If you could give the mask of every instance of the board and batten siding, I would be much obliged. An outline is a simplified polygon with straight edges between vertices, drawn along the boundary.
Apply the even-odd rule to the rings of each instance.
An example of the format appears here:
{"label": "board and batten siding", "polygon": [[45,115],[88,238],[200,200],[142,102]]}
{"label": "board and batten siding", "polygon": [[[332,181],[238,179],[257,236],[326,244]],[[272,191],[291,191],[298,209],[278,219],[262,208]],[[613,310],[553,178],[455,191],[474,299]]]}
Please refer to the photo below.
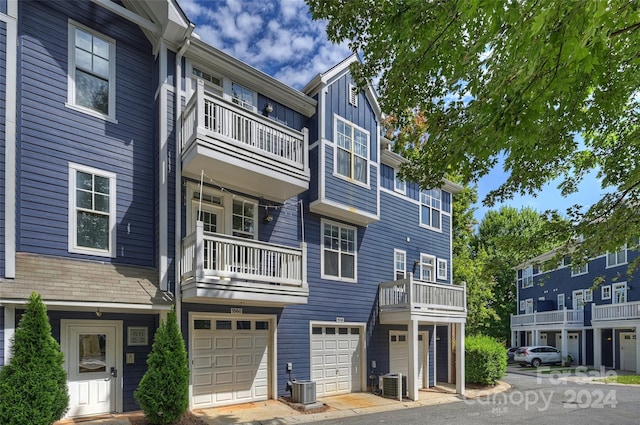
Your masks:
{"label": "board and batten siding", "polygon": [[[5,131],[6,103],[6,58],[7,48],[6,43],[7,27],[5,22],[0,21],[0,205],[5,206],[7,201],[5,194],[5,151],[6,135]],[[5,250],[5,211],[3,207],[0,213],[0,276],[5,276],[5,258],[4,254]],[[0,3],[4,8],[0,12],[6,13],[6,0]],[[0,359],[2,357],[0,349]]]}
{"label": "board and batten siding", "polygon": [[316,144],[309,152],[309,162],[310,176],[309,189],[305,195],[308,199],[309,203],[319,200],[319,192],[320,176],[319,172],[322,168],[319,163],[319,159],[320,145]]}
{"label": "board and batten siding", "polygon": [[0,306],[0,370],[4,364],[4,360],[5,356],[4,347],[4,342],[5,338],[4,331],[5,315],[5,311],[4,307]]}
{"label": "board and batten siding", "polygon": [[334,162],[335,146],[330,144],[325,145],[324,180],[324,189],[325,199],[344,205],[347,208],[355,208],[376,215],[378,214],[377,205],[377,193],[378,177],[377,166],[370,162],[369,173],[369,187],[365,187],[359,184],[353,183],[345,178],[337,176],[334,172]]}
{"label": "board and batten siding", "polygon": [[[18,110],[20,125],[18,157],[21,165],[18,189],[20,206],[18,250],[40,254],[66,256],[104,261],[106,257],[94,257],[68,253],[68,163],[73,162],[114,173],[117,177],[117,257],[114,262],[148,266],[154,265],[153,236],[154,211],[149,206],[154,204],[154,183],[155,165],[153,160],[155,145],[153,137],[153,90],[151,86],[153,59],[151,46],[137,26],[87,2],[35,2],[20,2],[22,22],[19,30],[20,102]],[[116,124],[66,107],[67,95],[68,21],[69,17],[116,40]]]}

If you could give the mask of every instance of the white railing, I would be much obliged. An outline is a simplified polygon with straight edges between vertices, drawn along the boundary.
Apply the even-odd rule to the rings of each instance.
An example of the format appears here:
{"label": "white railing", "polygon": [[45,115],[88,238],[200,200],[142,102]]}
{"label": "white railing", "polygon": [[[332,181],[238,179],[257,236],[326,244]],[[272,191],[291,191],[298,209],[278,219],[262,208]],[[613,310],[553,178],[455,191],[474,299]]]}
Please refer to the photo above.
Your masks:
{"label": "white railing", "polygon": [[290,128],[276,121],[271,120],[215,95],[205,93],[203,81],[199,79],[195,93],[187,103],[182,114],[182,144],[184,149],[191,144],[199,132],[205,132],[220,140],[229,142],[244,149],[248,149],[299,169],[304,170],[308,169],[308,159],[306,155],[308,148],[308,138],[305,131],[301,132]]}
{"label": "white railing", "polygon": [[438,310],[445,312],[466,313],[466,287],[462,286],[414,280],[410,273],[409,278],[397,281],[382,283],[379,286],[379,305],[381,311],[390,308],[396,309],[401,308],[406,308],[413,312]]}
{"label": "white railing", "polygon": [[511,326],[523,326],[547,324],[582,324],[584,321],[584,310],[556,310],[554,311],[540,312],[529,314],[515,315],[511,315]]}
{"label": "white railing", "polygon": [[263,282],[300,287],[306,282],[306,271],[305,267],[306,247],[303,242],[302,247],[298,249],[225,235],[215,234],[204,234],[202,223],[198,221],[195,232],[183,239],[183,244],[181,264],[181,276],[183,281],[193,278],[199,281],[208,279],[234,281],[232,280]]}
{"label": "white railing", "polygon": [[640,318],[640,302],[633,302],[631,303],[626,303],[606,305],[597,305],[593,307],[592,320],[608,320],[631,319],[636,319]]}

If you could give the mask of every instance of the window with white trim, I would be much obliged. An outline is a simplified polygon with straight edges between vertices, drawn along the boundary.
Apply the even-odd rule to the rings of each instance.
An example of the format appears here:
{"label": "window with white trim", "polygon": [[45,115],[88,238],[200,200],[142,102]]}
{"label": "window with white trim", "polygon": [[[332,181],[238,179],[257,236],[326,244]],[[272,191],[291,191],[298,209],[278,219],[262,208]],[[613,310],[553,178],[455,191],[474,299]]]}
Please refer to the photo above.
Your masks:
{"label": "window with white trim", "polygon": [[612,285],[612,297],[613,295],[612,303],[614,304],[627,303],[627,286],[626,281],[622,283],[617,283]]}
{"label": "window with white trim", "polygon": [[565,308],[565,294],[563,293],[557,295],[557,309],[560,310],[564,310]]}
{"label": "window with white trim", "polygon": [[435,282],[435,277],[436,257],[426,254],[420,254],[420,280],[430,282]]}
{"label": "window with white trim", "polygon": [[335,167],[336,173],[340,175],[356,181],[363,184],[368,184],[369,164],[369,155],[368,151],[369,141],[369,133],[351,123],[336,116],[335,123],[336,133],[335,142],[336,140]]}
{"label": "window with white trim", "polygon": [[77,164],[69,163],[69,233],[68,248],[69,252],[115,258],[116,254],[116,174]]}
{"label": "window with white trim", "polygon": [[431,189],[429,190],[423,190],[420,195],[421,204],[420,221],[421,225],[436,229],[441,230],[442,197],[442,193],[440,189]]}
{"label": "window with white trim", "polygon": [[519,271],[519,286],[524,289],[524,288],[528,288],[533,286],[533,266],[529,266],[525,268],[520,270]]}
{"label": "window with white trim", "polygon": [[394,190],[399,193],[406,194],[406,182],[402,179],[400,178],[399,174],[399,170],[395,169],[394,170]]}
{"label": "window with white trim", "polygon": [[192,76],[203,80],[205,84],[205,89],[209,92],[214,93],[221,97],[223,93],[223,86],[222,79],[216,76],[197,67],[192,67]]}
{"label": "window with white trim", "polygon": [[322,277],[325,278],[352,281],[356,281],[356,241],[357,233],[356,228],[336,223],[328,222],[323,222],[322,228],[323,232],[322,258],[323,266]]}
{"label": "window with white trim", "polygon": [[406,278],[406,251],[402,250],[394,249],[394,272],[395,280],[401,280]]}
{"label": "window with white trim", "polygon": [[231,94],[232,102],[237,104],[242,107],[251,111],[255,111],[255,101],[256,101],[254,92],[243,86],[235,82],[231,82]]}
{"label": "window with white trim", "polygon": [[593,300],[593,294],[592,289],[589,288],[584,290],[584,301],[587,302],[592,302]]}
{"label": "window with white trim", "polygon": [[601,299],[603,300],[607,300],[611,299],[611,285],[601,286]]}
{"label": "window with white trim", "polygon": [[622,265],[627,263],[627,253],[626,246],[620,250],[616,252],[610,253],[612,252],[607,252],[606,257],[606,268]]}
{"label": "window with white trim", "polygon": [[571,276],[577,276],[585,274],[589,273],[588,272],[588,264],[585,264],[581,266],[572,267],[571,272]]}
{"label": "window with white trim", "polygon": [[437,278],[441,280],[447,280],[448,274],[448,263],[446,259],[438,259],[437,262]]}
{"label": "window with white trim", "polygon": [[530,314],[534,313],[533,303],[533,299],[531,298],[525,300],[525,314]]}
{"label": "window with white trim", "polygon": [[519,303],[519,309],[520,311],[524,311],[525,309],[525,300],[521,300]]}
{"label": "window with white trim", "polygon": [[576,310],[583,310],[585,301],[584,298],[584,291],[582,290],[576,290],[572,292],[573,309]]}
{"label": "window with white trim", "polygon": [[257,205],[254,203],[242,200],[233,199],[232,216],[232,232],[233,236],[236,236],[249,239],[256,239],[256,213]]}
{"label": "window with white trim", "polygon": [[77,23],[69,21],[68,26],[68,95],[67,104],[90,114],[115,120],[115,107],[116,103],[115,90],[116,63],[115,58],[115,40]]}

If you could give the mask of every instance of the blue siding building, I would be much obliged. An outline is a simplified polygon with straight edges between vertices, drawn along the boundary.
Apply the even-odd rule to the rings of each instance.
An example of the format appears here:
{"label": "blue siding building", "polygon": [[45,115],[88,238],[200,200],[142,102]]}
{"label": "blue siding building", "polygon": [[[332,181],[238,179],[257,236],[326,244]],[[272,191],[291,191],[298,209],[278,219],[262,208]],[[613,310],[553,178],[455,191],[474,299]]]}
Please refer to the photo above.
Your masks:
{"label": "blue siding building", "polygon": [[640,349],[637,338],[640,321],[640,295],[635,289],[638,284],[638,278],[628,273],[628,266],[638,255],[637,250],[624,248],[617,252],[607,253],[591,260],[583,267],[572,267],[570,257],[565,258],[556,269],[543,271],[542,265],[556,254],[551,252],[535,258],[518,268],[517,277],[518,312],[511,317],[512,345],[542,344],[555,346],[561,350],[565,361],[570,357],[577,364],[609,367],[623,370],[640,371]]}
{"label": "blue siding building", "polygon": [[357,57],[350,57],[314,79],[300,92],[201,41],[175,0],[104,2],[78,1],[72,2],[8,1],[0,12],[0,123],[0,197],[3,201],[0,222],[0,367],[10,361],[10,341],[32,291],[40,293],[47,305],[53,333],[65,354],[71,400],[69,418],[138,409],[132,395],[146,368],[154,332],[173,304],[178,312],[191,366],[190,408],[203,408],[270,399],[289,394],[289,380],[313,380],[319,397],[375,389],[387,372],[406,375],[409,398],[416,399],[419,389],[454,381],[458,393],[464,393],[464,326],[466,318],[466,287],[452,284],[452,197],[461,187],[446,181],[441,188],[426,190],[397,178],[404,159],[390,150],[388,141],[381,136],[381,111],[372,88],[359,89],[352,82],[349,66]]}

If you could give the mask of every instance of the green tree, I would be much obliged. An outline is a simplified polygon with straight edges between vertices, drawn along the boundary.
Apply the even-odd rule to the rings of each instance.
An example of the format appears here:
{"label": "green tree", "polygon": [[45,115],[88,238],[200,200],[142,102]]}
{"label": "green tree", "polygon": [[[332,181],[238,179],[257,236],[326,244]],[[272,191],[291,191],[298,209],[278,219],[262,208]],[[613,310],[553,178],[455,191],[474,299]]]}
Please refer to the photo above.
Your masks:
{"label": "green tree", "polygon": [[63,367],[64,358],[59,345],[52,336],[45,305],[38,294],[33,293],[28,300],[24,313],[15,332],[11,349],[11,360],[0,371],[0,423],[4,425],[49,425],[62,418],[68,408],[69,399],[65,371]]}
{"label": "green tree", "polygon": [[640,3],[627,0],[580,1],[550,0],[467,0],[455,1],[307,0],[313,17],[328,20],[328,38],[335,42],[348,41],[352,50],[361,54],[363,64],[354,63],[352,71],[361,85],[378,79],[379,100],[383,110],[396,116],[399,128],[410,122],[416,113],[428,119],[428,129],[418,143],[398,144],[397,148],[412,161],[405,171],[407,180],[421,181],[424,187],[437,187],[448,171],[457,170],[465,182],[474,182],[501,162],[510,176],[500,187],[490,192],[484,202],[489,206],[518,194],[536,195],[545,184],[559,181],[563,195],[575,192],[586,173],[595,172],[609,191],[592,207],[575,206],[566,212],[574,225],[557,227],[566,242],[580,235],[586,236],[580,252],[586,259],[621,246],[640,233],[640,220],[636,207],[640,202],[640,167],[636,159],[640,153],[639,97],[640,81]]}
{"label": "green tree", "polygon": [[189,374],[188,360],[184,342],[178,325],[177,316],[173,307],[167,317],[167,321],[162,321],[155,334],[152,350],[147,359],[148,368],[134,393],[134,397],[144,412],[147,419],[151,424],[158,425],[170,424],[179,420],[188,409],[188,396]]}

